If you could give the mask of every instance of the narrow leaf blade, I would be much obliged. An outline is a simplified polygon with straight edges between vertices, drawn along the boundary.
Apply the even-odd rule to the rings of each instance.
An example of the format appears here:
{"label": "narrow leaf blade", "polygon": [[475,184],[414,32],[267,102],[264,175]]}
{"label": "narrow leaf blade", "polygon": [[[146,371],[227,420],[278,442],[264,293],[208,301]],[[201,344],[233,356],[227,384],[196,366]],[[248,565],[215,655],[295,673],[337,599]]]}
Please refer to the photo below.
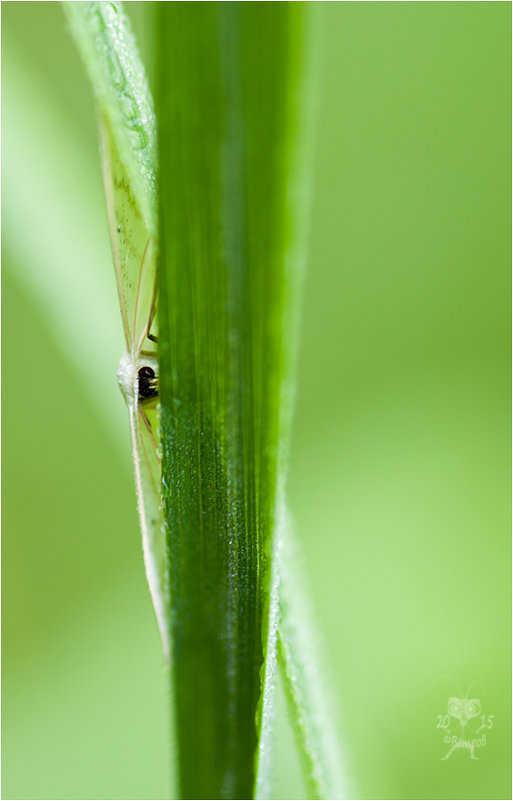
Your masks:
{"label": "narrow leaf blade", "polygon": [[278,630],[278,650],[281,673],[297,744],[302,763],[305,782],[309,799],[339,799],[348,797],[348,782],[335,723],[337,706],[332,689],[321,637],[309,596],[307,579],[299,549],[292,526],[290,514],[285,508],[279,534],[278,557],[280,580],[280,608]]}
{"label": "narrow leaf blade", "polygon": [[303,13],[303,4],[211,3],[198,7],[188,3],[157,4],[157,36],[161,69],[158,81],[161,228],[160,335],[163,471],[169,578],[171,591],[175,695],[182,797],[253,798],[262,715],[261,692],[265,680],[268,639],[272,554],[281,430],[281,401],[286,362],[284,324],[287,295],[285,256],[291,235],[287,192],[294,123],[291,101],[297,82],[299,52],[293,44]]}

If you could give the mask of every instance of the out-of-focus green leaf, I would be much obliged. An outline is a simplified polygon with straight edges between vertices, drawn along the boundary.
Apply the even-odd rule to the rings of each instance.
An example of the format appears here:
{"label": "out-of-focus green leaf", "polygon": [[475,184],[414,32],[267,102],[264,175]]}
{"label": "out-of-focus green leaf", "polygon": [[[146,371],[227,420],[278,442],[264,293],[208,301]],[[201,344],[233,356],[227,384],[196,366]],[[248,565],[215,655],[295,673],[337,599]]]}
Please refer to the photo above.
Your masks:
{"label": "out-of-focus green leaf", "polygon": [[[50,88],[30,65],[16,39],[12,36],[4,42],[3,57],[9,64],[3,79],[3,100],[6,110],[2,146],[4,156],[2,173],[3,209],[3,250],[13,257],[6,259],[6,269],[11,269],[13,278],[38,305],[59,348],[81,377],[90,401],[118,439],[122,438],[119,411],[121,407],[119,393],[112,391],[114,370],[122,342],[119,324],[112,312],[115,307],[114,283],[109,262],[106,228],[92,212],[102,201],[100,179],[95,187],[89,176],[97,165],[96,152],[84,146],[79,129],[58,102]],[[22,265],[22,269],[13,270],[12,263]]]}
{"label": "out-of-focus green leaf", "polygon": [[323,652],[322,638],[315,620],[309,596],[307,579],[294,533],[289,513],[284,509],[279,533],[280,539],[278,553],[280,584],[279,594],[280,604],[278,631],[279,660],[285,691],[289,705],[290,717],[295,730],[298,748],[303,764],[303,772],[310,799],[338,799],[347,797],[347,787],[346,771],[341,759],[342,752],[334,724],[336,705]]}

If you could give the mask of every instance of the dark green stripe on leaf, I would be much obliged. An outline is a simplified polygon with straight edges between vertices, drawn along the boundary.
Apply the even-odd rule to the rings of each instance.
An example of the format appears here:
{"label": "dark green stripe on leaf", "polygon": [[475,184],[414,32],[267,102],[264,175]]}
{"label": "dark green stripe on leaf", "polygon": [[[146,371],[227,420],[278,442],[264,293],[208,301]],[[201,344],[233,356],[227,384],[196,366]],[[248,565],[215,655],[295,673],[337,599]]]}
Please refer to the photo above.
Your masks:
{"label": "dark green stripe on leaf", "polygon": [[163,472],[169,578],[172,601],[173,660],[180,791],[184,798],[252,798],[255,757],[258,739],[257,714],[267,636],[271,542],[274,522],[281,412],[280,401],[285,365],[283,324],[287,294],[285,258],[289,243],[287,187],[292,130],[291,119],[303,9],[302,3],[212,3],[157,3],[157,39],[160,69],[157,85],[157,109],[160,122],[160,268],[159,291]]}

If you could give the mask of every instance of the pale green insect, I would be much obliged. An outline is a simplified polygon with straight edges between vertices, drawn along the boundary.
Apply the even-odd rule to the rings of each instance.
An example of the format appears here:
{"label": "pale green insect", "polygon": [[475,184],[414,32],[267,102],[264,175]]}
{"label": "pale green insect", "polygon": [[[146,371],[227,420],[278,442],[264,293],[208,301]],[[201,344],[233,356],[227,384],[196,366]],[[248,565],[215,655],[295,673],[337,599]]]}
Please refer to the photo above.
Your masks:
{"label": "pale green insect", "polygon": [[119,384],[128,407],[137,497],[142,537],[145,569],[164,649],[165,657],[169,657],[169,632],[165,600],[163,515],[160,488],[161,474],[159,448],[158,365],[156,319],[156,243],[149,233],[111,140],[107,127],[101,124],[104,181],[111,241],[125,337],[126,349],[121,359],[117,375]]}

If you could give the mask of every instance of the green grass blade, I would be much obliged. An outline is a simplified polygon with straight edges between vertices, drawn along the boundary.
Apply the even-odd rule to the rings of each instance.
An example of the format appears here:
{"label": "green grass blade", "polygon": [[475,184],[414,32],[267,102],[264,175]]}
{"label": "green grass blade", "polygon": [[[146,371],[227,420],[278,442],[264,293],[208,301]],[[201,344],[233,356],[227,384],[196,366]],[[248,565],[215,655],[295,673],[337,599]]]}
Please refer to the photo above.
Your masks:
{"label": "green grass blade", "polygon": [[302,763],[304,778],[310,799],[339,799],[348,797],[347,781],[341,756],[342,752],[334,723],[336,707],[328,679],[329,675],[323,655],[323,646],[309,597],[307,580],[289,514],[284,510],[278,551],[280,582],[280,611],[278,631],[278,657],[290,714]]}
{"label": "green grass blade", "polygon": [[120,2],[64,2],[63,7],[74,37],[87,69],[101,113],[104,115],[133,196],[136,200],[146,228],[153,237],[156,231],[156,120],[145,71],[140,59],[128,19]]}
{"label": "green grass blade", "polygon": [[146,325],[155,285],[155,246],[147,247],[149,239],[156,243],[157,207],[156,203],[157,157],[156,121],[152,98],[128,19],[121,3],[101,2],[64,2],[63,8],[92,83],[97,104],[102,155],[104,182],[111,239],[127,347],[128,351],[133,350],[133,340]]}
{"label": "green grass blade", "polygon": [[[300,585],[284,577],[280,588],[273,538],[278,500],[284,493],[291,411],[298,300],[306,227],[304,196],[305,144],[297,132],[306,133],[308,105],[298,103],[305,13],[300,3],[256,13],[254,8],[214,4],[200,16],[188,8],[158,9],[163,168],[161,309],[161,380],[164,469],[172,627],[176,657],[175,675],[181,792],[183,796],[269,796],[271,766],[273,703],[279,615],[279,646],[311,797],[332,797],[335,772],[323,749],[327,741],[318,727],[311,682],[301,682],[304,643],[289,612]],[[108,211],[128,346],[131,338],[130,321],[139,329],[145,320],[133,315],[136,293],[144,314],[153,292],[152,265],[140,289],[136,279],[148,238],[155,238],[155,115],[144,72],[120,4],[63,4],[91,77],[98,103]],[[265,40],[274,58],[262,58],[260,41]],[[278,610],[278,592],[285,592]]]}
{"label": "green grass blade", "polygon": [[284,327],[288,299],[286,256],[291,237],[291,220],[288,195],[295,122],[293,100],[298,84],[304,4],[213,3],[208,4],[170,3],[157,5],[158,76],[157,81],[161,201],[160,341],[163,478],[173,625],[174,674],[181,796],[191,798],[251,798],[254,792],[257,749],[262,719],[261,688],[265,679],[273,538],[281,432],[281,404],[288,349]]}

